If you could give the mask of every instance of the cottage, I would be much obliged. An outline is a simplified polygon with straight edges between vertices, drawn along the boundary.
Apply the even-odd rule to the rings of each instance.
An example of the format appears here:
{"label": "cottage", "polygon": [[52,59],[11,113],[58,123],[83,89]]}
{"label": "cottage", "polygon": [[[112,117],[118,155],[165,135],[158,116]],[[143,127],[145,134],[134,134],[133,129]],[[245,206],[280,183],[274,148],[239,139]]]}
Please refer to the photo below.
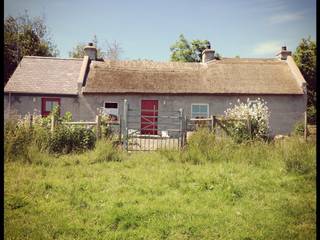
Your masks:
{"label": "cottage", "polygon": [[221,115],[229,107],[229,103],[236,103],[237,99],[245,102],[247,98],[254,99],[259,97],[267,101],[271,113],[270,120],[271,134],[287,134],[291,132],[296,122],[302,119],[306,108],[306,83],[290,54],[284,46],[275,59],[269,59],[225,58],[218,60],[214,59],[214,49],[206,49],[203,53],[202,63],[161,62],[147,61],[122,61],[96,60],[97,49],[90,43],[85,49],[86,55],[83,59],[67,59],[47,57],[27,56],[23,58],[5,87],[4,92],[5,112],[15,111],[22,115],[38,110],[44,116],[48,115],[55,105],[60,105],[62,115],[68,111],[72,113],[74,120],[94,120],[99,108],[117,118],[123,114],[123,103],[126,98],[132,108],[150,110],[154,109],[167,111],[183,109],[187,117],[207,117],[211,115]]}

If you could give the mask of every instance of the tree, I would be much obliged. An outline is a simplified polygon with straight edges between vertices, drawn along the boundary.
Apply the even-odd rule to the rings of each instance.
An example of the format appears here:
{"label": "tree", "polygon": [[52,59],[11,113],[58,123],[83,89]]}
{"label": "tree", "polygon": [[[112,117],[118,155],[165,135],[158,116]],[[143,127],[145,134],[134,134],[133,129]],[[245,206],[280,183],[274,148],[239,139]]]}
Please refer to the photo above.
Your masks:
{"label": "tree", "polygon": [[[84,47],[88,45],[84,43],[78,43],[73,49],[73,50],[69,52],[69,57],[76,58],[83,58],[85,56]],[[96,35],[93,36],[92,42],[97,49],[97,58],[104,58],[105,56],[105,54],[99,46],[98,44],[98,40]]]}
{"label": "tree", "polygon": [[[202,58],[202,53],[204,49],[210,48],[210,42],[207,40],[192,40],[190,44],[187,40],[183,35],[184,34],[180,34],[178,41],[177,41],[170,47],[171,53],[171,61],[190,62],[201,62]],[[220,56],[217,52],[215,58],[220,60]]]}
{"label": "tree", "polygon": [[307,83],[308,105],[309,106],[315,106],[316,102],[316,42],[311,40],[310,36],[306,39],[302,39],[299,44],[294,53],[293,57],[297,65],[305,79]]}
{"label": "tree", "polygon": [[115,41],[111,43],[107,42],[107,45],[106,58],[110,60],[119,60],[120,58],[120,56],[123,51],[119,43]]}
{"label": "tree", "polygon": [[[119,43],[115,41],[111,43],[110,43],[106,41],[107,45],[107,47],[106,51],[103,50],[98,43],[98,40],[96,35],[95,34],[92,41],[95,46],[96,46],[97,50],[97,58],[100,59],[105,59],[103,58],[114,60],[119,60],[122,52],[122,49]],[[71,52],[69,52],[69,56],[75,58],[83,58],[84,54],[85,56],[84,47],[88,44],[83,43],[79,43],[76,47],[75,46]]]}
{"label": "tree", "polygon": [[192,50],[190,45],[183,35],[184,34],[181,34],[178,41],[170,47],[171,52],[171,61],[188,62],[193,62],[195,61],[192,55]]}
{"label": "tree", "polygon": [[52,41],[49,35],[45,22],[43,18],[39,17],[30,18],[26,10],[24,15],[19,16],[15,18],[11,16],[6,17],[4,21],[4,86],[8,80],[21,60],[23,56],[27,55],[38,56],[58,56],[58,51],[55,44]]}

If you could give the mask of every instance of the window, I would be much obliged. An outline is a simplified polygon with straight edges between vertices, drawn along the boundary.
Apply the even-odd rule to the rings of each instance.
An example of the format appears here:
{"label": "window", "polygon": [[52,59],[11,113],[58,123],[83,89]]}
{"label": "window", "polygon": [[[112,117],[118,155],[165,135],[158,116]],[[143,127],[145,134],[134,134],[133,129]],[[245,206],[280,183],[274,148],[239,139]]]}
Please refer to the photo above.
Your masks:
{"label": "window", "polygon": [[43,98],[42,99],[42,109],[41,107],[42,111],[41,112],[42,116],[48,116],[56,105],[60,106],[60,98],[49,98],[45,97]]}
{"label": "window", "polygon": [[209,116],[209,105],[207,104],[192,104],[191,107],[191,117],[194,118],[208,118]]}
{"label": "window", "polygon": [[114,102],[105,102],[104,105],[104,113],[105,115],[109,115],[111,118],[111,120],[117,121],[118,119],[119,114],[118,111],[118,103]]}

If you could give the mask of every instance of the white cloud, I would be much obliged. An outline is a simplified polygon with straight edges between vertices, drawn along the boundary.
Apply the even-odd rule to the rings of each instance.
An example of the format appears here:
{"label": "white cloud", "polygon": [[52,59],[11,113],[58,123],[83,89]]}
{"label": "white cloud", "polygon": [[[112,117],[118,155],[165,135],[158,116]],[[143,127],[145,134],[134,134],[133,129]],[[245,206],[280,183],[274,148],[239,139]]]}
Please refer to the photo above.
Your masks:
{"label": "white cloud", "polygon": [[272,24],[276,24],[281,23],[295,21],[303,18],[304,16],[304,12],[295,12],[291,13],[285,13],[274,15],[269,18],[269,22]]}
{"label": "white cloud", "polygon": [[282,46],[280,41],[267,41],[269,42],[264,42],[257,45],[256,46],[253,51],[254,54],[261,55],[274,55],[278,52],[280,51],[281,47]]}

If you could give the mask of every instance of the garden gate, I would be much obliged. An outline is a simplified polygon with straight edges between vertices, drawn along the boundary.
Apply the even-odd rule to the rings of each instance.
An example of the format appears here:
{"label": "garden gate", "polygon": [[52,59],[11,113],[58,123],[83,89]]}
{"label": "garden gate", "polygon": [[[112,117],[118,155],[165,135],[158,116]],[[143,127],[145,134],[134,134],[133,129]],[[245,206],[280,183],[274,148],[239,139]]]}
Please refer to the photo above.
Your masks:
{"label": "garden gate", "polygon": [[175,111],[163,111],[158,109],[158,100],[141,100],[141,109],[132,109],[126,99],[124,102],[124,109],[122,121],[123,137],[124,146],[127,151],[149,151],[163,149],[179,149],[185,144],[186,134],[185,124],[186,120],[182,109]]}

